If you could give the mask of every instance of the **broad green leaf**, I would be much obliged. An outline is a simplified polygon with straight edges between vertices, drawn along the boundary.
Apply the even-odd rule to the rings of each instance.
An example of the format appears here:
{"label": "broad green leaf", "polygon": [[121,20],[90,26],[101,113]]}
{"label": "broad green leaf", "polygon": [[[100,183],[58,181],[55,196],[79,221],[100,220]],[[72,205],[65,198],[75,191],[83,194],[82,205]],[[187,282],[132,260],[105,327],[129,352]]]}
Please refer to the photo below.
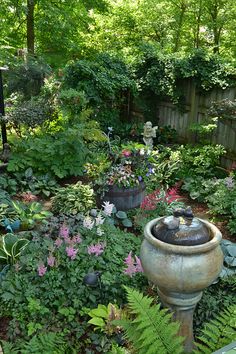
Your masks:
{"label": "broad green leaf", "polygon": [[4,235],[3,238],[3,249],[10,257],[12,254],[12,249],[14,245],[18,240],[18,237],[16,235],[12,234],[9,233],[9,234]]}
{"label": "broad green leaf", "polygon": [[104,327],[105,325],[105,321],[101,318],[96,317],[91,319],[87,322],[89,323],[99,327]]}
{"label": "broad green leaf", "polygon": [[116,217],[120,219],[126,219],[127,218],[127,214],[123,211],[119,211],[116,213]]}
{"label": "broad green leaf", "polygon": [[132,223],[130,219],[123,219],[122,222],[123,226],[128,227],[132,227],[133,224]]}

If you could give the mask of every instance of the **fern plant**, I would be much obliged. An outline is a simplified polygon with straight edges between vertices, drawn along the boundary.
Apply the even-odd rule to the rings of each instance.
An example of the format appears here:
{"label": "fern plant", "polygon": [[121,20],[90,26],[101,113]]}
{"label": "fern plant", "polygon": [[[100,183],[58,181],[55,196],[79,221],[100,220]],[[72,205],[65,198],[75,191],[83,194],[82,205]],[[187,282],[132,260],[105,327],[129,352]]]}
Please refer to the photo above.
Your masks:
{"label": "fern plant", "polygon": [[140,354],[179,354],[183,353],[183,338],[176,335],[180,325],[171,321],[171,314],[165,309],[160,310],[160,304],[152,304],[153,299],[144,295],[136,290],[125,287],[127,294],[130,312],[135,316],[133,320],[127,320],[113,321],[123,327],[125,331],[125,337],[130,341],[131,341],[135,349]]}
{"label": "fern plant", "polygon": [[210,354],[215,351],[223,347],[236,340],[236,305],[233,305],[226,309],[219,315],[214,319],[209,322],[202,331],[202,335],[198,337],[199,343],[196,343],[198,350],[193,352],[196,354],[200,354],[198,353]]}
{"label": "fern plant", "polygon": [[[13,346],[13,345],[2,340],[2,347],[5,354],[37,354],[41,353],[48,354],[63,354],[67,352],[68,346],[63,337],[60,333],[48,332],[50,333],[42,333],[38,335],[33,336],[30,341],[24,343],[20,342],[19,345]],[[71,349],[70,354],[77,353]]]}

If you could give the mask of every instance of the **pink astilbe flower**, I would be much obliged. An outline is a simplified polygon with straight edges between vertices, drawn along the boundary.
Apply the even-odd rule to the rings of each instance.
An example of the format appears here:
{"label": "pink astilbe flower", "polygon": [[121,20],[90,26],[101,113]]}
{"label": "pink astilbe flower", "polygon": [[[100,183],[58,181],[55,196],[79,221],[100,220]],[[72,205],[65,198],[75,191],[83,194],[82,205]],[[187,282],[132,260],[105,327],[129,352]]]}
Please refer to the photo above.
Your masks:
{"label": "pink astilbe flower", "polygon": [[111,216],[114,206],[114,204],[113,204],[108,201],[104,201],[103,206],[102,204],[104,214],[108,216]]}
{"label": "pink astilbe flower", "polygon": [[53,255],[49,255],[51,256],[47,257],[47,262],[48,266],[53,267],[54,267],[55,263],[55,259],[56,260],[54,256]]}
{"label": "pink astilbe flower", "polygon": [[72,238],[73,242],[73,243],[77,243],[78,244],[82,243],[82,239],[80,234],[79,233]]}
{"label": "pink astilbe flower", "polygon": [[140,259],[135,255],[135,260],[132,256],[132,252],[130,251],[128,255],[125,259],[124,263],[125,263],[127,267],[126,268],[123,272],[131,277],[136,273],[143,272],[143,270]]}
{"label": "pink astilbe flower", "polygon": [[89,255],[94,254],[95,256],[99,256],[100,255],[104,252],[105,244],[106,243],[99,243],[97,244],[88,246],[87,250]]}
{"label": "pink astilbe flower", "polygon": [[124,263],[128,266],[127,267],[124,271],[124,273],[130,276],[131,278],[136,272],[136,267],[134,263],[134,260],[132,256],[132,252],[130,251],[128,255],[125,259]]}
{"label": "pink astilbe flower", "polygon": [[136,267],[136,272],[144,272],[143,269],[140,259],[140,258],[135,255]]}
{"label": "pink astilbe flower", "polygon": [[63,241],[62,239],[58,238],[57,238],[54,243],[57,247],[60,247],[62,245]]}
{"label": "pink astilbe flower", "polygon": [[60,228],[59,232],[59,236],[63,237],[64,238],[68,238],[69,236],[69,228],[65,225],[63,224]]}
{"label": "pink astilbe flower", "polygon": [[46,268],[43,264],[39,265],[38,264],[38,268],[37,271],[38,269],[38,274],[40,277],[44,276],[47,270],[47,266]]}
{"label": "pink astilbe flower", "polygon": [[67,247],[66,248],[66,252],[68,257],[72,259],[70,260],[74,260],[76,257],[78,250],[71,246]]}

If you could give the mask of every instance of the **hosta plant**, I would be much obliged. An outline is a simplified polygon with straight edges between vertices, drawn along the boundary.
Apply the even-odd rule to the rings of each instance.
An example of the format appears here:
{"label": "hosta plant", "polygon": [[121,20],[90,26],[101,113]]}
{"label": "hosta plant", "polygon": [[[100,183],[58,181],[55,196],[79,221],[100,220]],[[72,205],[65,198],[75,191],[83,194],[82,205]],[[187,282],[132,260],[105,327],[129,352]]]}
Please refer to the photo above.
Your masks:
{"label": "hosta plant", "polygon": [[30,241],[24,238],[20,238],[19,236],[9,233],[7,234],[2,236],[1,240],[0,241],[0,262],[5,265],[8,264],[14,264],[24,248],[26,247],[29,242]]}
{"label": "hosta plant", "polygon": [[22,230],[33,229],[35,225],[40,222],[45,222],[45,220],[51,216],[52,216],[52,213],[46,210],[43,210],[43,205],[37,202],[25,203],[18,201],[12,201],[11,205],[16,214],[18,219],[20,220]]}
{"label": "hosta plant", "polygon": [[79,180],[76,184],[67,186],[59,189],[54,197],[52,197],[52,210],[57,213],[72,214],[74,215],[80,213],[78,212],[83,212],[87,211],[92,208],[95,204],[94,192],[92,188],[88,185],[83,184]]}

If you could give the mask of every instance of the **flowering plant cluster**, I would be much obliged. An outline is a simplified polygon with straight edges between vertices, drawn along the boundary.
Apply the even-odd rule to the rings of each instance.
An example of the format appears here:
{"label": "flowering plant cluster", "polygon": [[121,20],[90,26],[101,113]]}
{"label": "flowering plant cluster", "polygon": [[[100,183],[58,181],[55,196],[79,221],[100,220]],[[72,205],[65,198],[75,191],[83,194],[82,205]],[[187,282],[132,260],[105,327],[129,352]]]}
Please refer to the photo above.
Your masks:
{"label": "flowering plant cluster", "polygon": [[150,175],[155,173],[154,169],[151,162],[151,151],[147,149],[147,147],[142,144],[132,144],[127,145],[122,145],[120,149],[120,147],[112,150],[110,154],[110,165],[103,173],[103,177],[100,181],[100,184],[104,187],[115,185],[126,188],[133,187],[141,183],[146,181]]}
{"label": "flowering plant cluster", "polygon": [[147,195],[143,200],[141,204],[140,208],[144,210],[156,210],[159,204],[165,205],[169,205],[174,202],[179,201],[184,198],[179,195],[178,186],[173,186],[175,187],[170,188],[166,191],[159,189]]}

